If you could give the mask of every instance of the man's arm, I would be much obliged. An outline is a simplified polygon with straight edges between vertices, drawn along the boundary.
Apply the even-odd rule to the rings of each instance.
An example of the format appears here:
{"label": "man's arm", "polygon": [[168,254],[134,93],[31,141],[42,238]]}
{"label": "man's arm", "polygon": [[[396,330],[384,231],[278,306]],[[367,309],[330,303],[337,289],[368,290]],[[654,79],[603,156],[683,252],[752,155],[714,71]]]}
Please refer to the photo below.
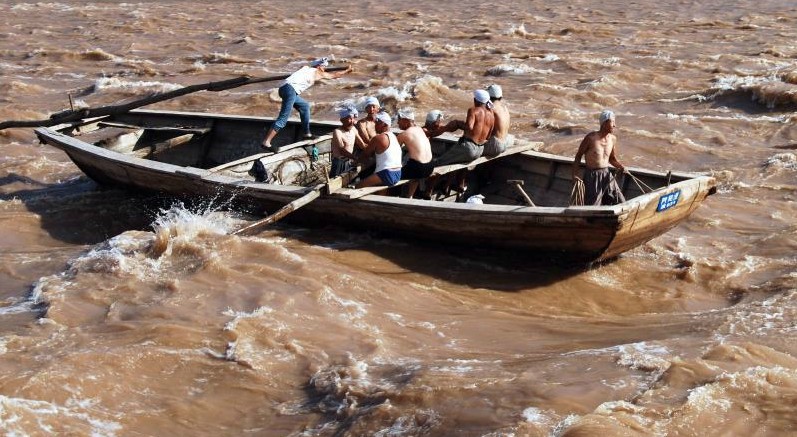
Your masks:
{"label": "man's arm", "polygon": [[366,123],[366,119],[360,119],[355,125],[355,127],[357,131],[359,136],[365,141],[363,142],[370,141],[367,130]]}
{"label": "man's arm", "polygon": [[625,173],[626,171],[625,167],[617,160],[616,155],[617,143],[616,145],[616,141],[610,153],[608,161],[611,164],[616,168],[622,172]]}
{"label": "man's arm", "polygon": [[397,140],[399,144],[402,148],[406,146],[407,136],[406,131],[404,131],[396,135]]}
{"label": "man's arm", "polygon": [[572,174],[571,179],[575,180],[580,179],[577,175],[583,155],[585,154],[588,149],[589,145],[589,135],[587,135],[582,141],[579,146],[577,153],[574,158],[572,166]]}
{"label": "man's arm", "polygon": [[316,79],[333,79],[338,78],[353,70],[350,64],[346,70],[339,71],[330,73],[332,72],[322,71],[317,69]]}
{"label": "man's arm", "polygon": [[356,129],[355,130],[355,146],[359,148],[360,150],[364,150],[367,148],[367,144]]}
{"label": "man's arm", "polygon": [[389,144],[389,140],[386,135],[378,134],[371,139],[367,147],[363,151],[358,158],[358,162],[364,162],[370,157],[378,153],[382,153],[388,148]]}
{"label": "man's arm", "polygon": [[454,132],[458,130],[464,130],[466,126],[465,122],[461,120],[452,120],[444,126],[442,132]]}

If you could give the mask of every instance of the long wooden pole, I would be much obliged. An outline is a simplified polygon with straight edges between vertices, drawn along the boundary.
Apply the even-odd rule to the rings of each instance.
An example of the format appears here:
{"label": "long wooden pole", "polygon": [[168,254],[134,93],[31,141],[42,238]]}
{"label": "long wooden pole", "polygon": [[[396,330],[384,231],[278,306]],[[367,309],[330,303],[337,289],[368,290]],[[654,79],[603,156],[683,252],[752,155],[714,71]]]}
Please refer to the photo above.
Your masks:
{"label": "long wooden pole", "polygon": [[257,221],[233,232],[232,235],[252,235],[260,231],[267,226],[281,219],[294,211],[311,202],[320,196],[322,189],[328,184],[318,184],[310,191],[279,209],[279,210],[263,219]]}
{"label": "long wooden pole", "polygon": [[356,167],[332,179],[327,178],[327,182],[315,186],[309,191],[302,196],[289,203],[271,215],[267,217],[232,232],[232,235],[252,235],[260,231],[267,226],[279,220],[294,211],[312,202],[323,194],[326,195],[332,194],[350,183],[361,171],[361,167]]}
{"label": "long wooden pole", "polygon": [[[64,111],[51,115],[49,119],[39,120],[12,120],[0,122],[0,130],[11,128],[46,127],[87,118],[99,117],[127,112],[133,109],[196,92],[205,90],[216,92],[252,84],[285,79],[290,75],[281,75],[259,78],[244,76],[225,80],[187,86],[176,90],[151,95],[147,97],[123,104]],[[330,67],[324,71],[340,71],[349,67]]]}

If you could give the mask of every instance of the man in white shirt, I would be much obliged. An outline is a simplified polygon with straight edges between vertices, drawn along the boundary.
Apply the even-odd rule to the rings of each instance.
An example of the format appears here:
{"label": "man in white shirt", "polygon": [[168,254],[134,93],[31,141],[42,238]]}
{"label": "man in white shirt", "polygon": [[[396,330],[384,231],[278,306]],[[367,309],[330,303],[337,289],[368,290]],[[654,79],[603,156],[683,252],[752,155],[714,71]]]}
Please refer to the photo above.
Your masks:
{"label": "man in white shirt", "polygon": [[289,76],[279,88],[279,95],[282,100],[281,108],[278,116],[267,133],[261,147],[269,151],[278,152],[279,147],[274,147],[271,143],[278,131],[286,125],[292,108],[296,108],[298,110],[306,138],[312,138],[310,127],[310,104],[299,96],[318,80],[338,78],[352,70],[350,66],[341,72],[329,73],[324,70],[329,65],[328,58],[324,57],[312,61],[309,66],[304,66]]}

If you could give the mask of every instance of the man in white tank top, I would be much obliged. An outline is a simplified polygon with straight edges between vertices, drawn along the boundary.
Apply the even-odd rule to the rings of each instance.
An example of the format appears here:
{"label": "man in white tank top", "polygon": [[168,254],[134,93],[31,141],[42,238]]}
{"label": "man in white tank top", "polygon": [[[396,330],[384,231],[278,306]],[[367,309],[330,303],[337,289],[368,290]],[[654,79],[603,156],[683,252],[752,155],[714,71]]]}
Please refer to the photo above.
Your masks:
{"label": "man in white tank top", "polygon": [[380,185],[393,186],[401,179],[402,157],[401,148],[395,134],[390,131],[391,120],[389,115],[385,112],[381,112],[376,115],[376,120],[375,124],[377,135],[370,141],[368,146],[361,155],[359,159],[363,161],[374,154],[376,158],[376,168],[374,173],[359,182],[355,187],[358,188]]}
{"label": "man in white tank top", "polygon": [[352,70],[351,66],[342,72],[330,73],[324,70],[329,65],[328,58],[324,57],[312,61],[309,66],[304,66],[289,76],[279,88],[279,95],[282,100],[281,108],[278,116],[267,133],[261,147],[268,151],[279,152],[278,147],[272,146],[271,142],[277,134],[287,123],[292,108],[296,108],[299,113],[303,129],[307,138],[312,138],[310,127],[310,104],[299,96],[318,80],[338,78]]}

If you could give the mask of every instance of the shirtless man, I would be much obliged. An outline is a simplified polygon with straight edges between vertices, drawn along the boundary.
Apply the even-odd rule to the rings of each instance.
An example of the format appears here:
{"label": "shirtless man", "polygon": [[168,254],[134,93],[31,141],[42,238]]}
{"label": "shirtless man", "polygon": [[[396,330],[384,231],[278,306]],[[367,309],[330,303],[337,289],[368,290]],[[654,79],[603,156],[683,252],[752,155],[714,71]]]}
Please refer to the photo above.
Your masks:
{"label": "shirtless man", "polygon": [[367,143],[377,134],[375,127],[376,114],[379,113],[381,108],[378,99],[374,97],[367,97],[365,107],[366,116],[357,122],[356,125],[357,130],[361,138]]}
{"label": "shirtless man", "polygon": [[493,111],[495,118],[495,124],[493,132],[484,148],[483,156],[491,157],[496,156],[503,152],[514,143],[514,137],[508,133],[510,125],[510,114],[508,108],[502,100],[502,89],[498,84],[493,84],[486,89],[494,106]]}
{"label": "shirtless man", "polygon": [[474,92],[474,106],[468,109],[465,122],[453,121],[448,125],[454,124],[459,128],[463,129],[463,135],[457,143],[435,160],[435,166],[469,162],[478,158],[482,155],[484,147],[494,128],[495,120],[489,95],[487,91],[479,89]]}
{"label": "shirtless man", "polygon": [[353,167],[352,162],[356,160],[355,145],[359,151],[365,149],[366,145],[358,133],[354,125],[359,112],[353,107],[345,107],[339,111],[341,126],[333,131],[331,140],[332,162],[329,177],[333,178],[351,170]]}
{"label": "shirtless man", "polygon": [[613,111],[605,110],[600,115],[600,130],[588,133],[581,143],[572,165],[572,176],[574,183],[581,178],[577,176],[582,156],[585,158],[586,168],[584,172],[585,196],[585,205],[614,205],[626,201],[614,177],[611,173],[608,166],[610,164],[622,172],[625,172],[625,167],[616,159],[616,136],[612,133],[616,130],[615,117]]}
{"label": "shirtless man", "polygon": [[430,142],[423,129],[415,124],[415,117],[413,112],[409,110],[400,110],[398,113],[398,127],[404,131],[396,136],[400,144],[406,146],[409,159],[402,169],[401,178],[411,180],[408,184],[408,193],[407,197],[412,198],[419,184],[419,179],[424,179],[430,176],[434,168],[432,161],[432,154]]}
{"label": "shirtless man", "polygon": [[402,155],[400,145],[394,133],[390,131],[391,119],[389,115],[385,112],[380,112],[375,116],[376,120],[375,125],[377,134],[372,138],[367,147],[360,156],[358,160],[363,161],[375,155],[376,165],[375,172],[358,183],[355,188],[360,188],[379,185],[394,186],[401,178],[401,161]]}

